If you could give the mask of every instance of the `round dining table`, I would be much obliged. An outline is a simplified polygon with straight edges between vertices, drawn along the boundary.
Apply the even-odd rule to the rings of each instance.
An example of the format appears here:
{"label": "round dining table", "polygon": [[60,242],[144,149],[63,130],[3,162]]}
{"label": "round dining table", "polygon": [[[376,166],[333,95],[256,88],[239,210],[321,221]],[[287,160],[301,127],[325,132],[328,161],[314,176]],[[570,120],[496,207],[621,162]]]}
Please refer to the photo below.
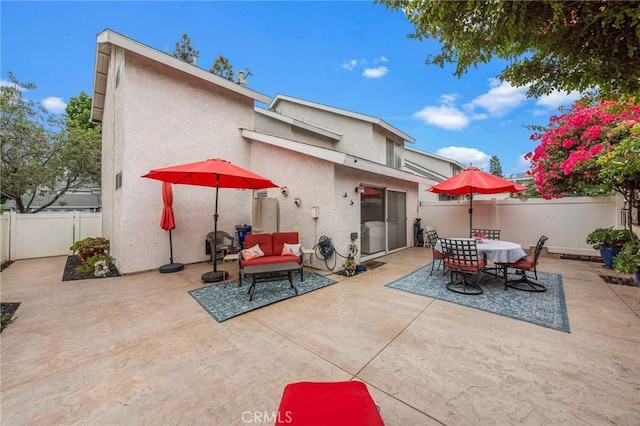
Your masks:
{"label": "round dining table", "polygon": [[[477,245],[478,254],[495,263],[513,263],[527,256],[527,253],[523,250],[522,246],[516,243],[502,240],[496,240],[484,239],[481,242],[477,242],[476,247]],[[442,252],[442,248],[440,240],[438,240],[435,249],[438,251]],[[451,238],[455,240],[473,240],[469,238]]]}

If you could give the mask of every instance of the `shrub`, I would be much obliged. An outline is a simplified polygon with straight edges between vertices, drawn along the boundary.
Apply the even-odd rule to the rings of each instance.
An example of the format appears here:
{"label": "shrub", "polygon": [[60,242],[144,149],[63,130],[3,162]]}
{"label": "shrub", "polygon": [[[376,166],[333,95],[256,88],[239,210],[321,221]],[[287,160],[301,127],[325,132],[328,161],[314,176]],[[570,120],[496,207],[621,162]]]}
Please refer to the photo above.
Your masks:
{"label": "shrub", "polygon": [[636,238],[626,244],[614,259],[613,266],[616,271],[622,273],[634,273],[638,270],[640,270],[640,240]]}
{"label": "shrub", "polygon": [[102,254],[97,254],[90,257],[83,261],[83,262],[80,266],[76,268],[76,273],[80,275],[90,275],[94,273],[95,268],[95,264],[99,261],[105,261],[107,264],[107,266],[112,266],[113,260],[112,258],[106,255]]}
{"label": "shrub", "polygon": [[95,255],[103,255],[108,256],[110,245],[109,240],[103,237],[90,237],[76,241],[70,248],[74,254],[78,254],[84,263],[89,258]]}

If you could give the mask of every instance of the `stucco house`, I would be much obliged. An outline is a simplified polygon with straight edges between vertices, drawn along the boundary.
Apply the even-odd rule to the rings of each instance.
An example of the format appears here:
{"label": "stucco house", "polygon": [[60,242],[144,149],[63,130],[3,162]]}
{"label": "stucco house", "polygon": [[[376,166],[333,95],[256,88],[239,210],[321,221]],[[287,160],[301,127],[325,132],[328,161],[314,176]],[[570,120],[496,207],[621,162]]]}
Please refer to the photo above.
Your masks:
{"label": "stucco house", "polygon": [[[220,189],[218,229],[233,233],[236,225],[251,224],[255,216],[256,200],[268,199],[277,205],[277,230],[300,232],[303,247],[312,248],[321,236],[329,237],[338,253],[345,254],[352,239],[359,248],[358,260],[364,260],[413,245],[412,224],[419,211],[419,192],[436,183],[448,173],[429,170],[429,157],[416,150],[407,150],[404,144],[415,142],[413,138],[379,118],[282,95],[273,98],[217,76],[110,30],[104,30],[97,38],[92,120],[102,124],[102,191],[103,235],[111,240],[111,253],[120,272],[129,273],[154,269],[167,262],[169,254],[168,234],[159,227],[162,204],[160,182],[140,177],[151,169],[214,158],[222,158],[268,178],[281,187],[260,191]],[[213,229],[214,188],[174,185],[174,208],[177,228],[172,232],[174,260],[187,264],[206,260],[204,236]],[[338,257],[335,261],[338,269],[344,260]],[[326,267],[316,259],[313,266]],[[417,165],[424,170],[413,170]]]}

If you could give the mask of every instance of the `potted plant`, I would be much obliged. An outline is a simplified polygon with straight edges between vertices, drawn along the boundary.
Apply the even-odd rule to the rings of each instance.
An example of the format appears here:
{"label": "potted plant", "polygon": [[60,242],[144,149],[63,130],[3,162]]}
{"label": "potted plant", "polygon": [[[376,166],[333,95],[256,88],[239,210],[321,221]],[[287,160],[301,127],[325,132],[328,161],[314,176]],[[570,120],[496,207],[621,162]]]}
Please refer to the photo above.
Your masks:
{"label": "potted plant", "polygon": [[613,265],[613,260],[627,242],[631,241],[632,237],[631,232],[626,229],[613,229],[613,227],[607,228],[598,228],[592,231],[586,238],[586,243],[591,244],[593,248],[600,251],[605,266],[611,268]]}
{"label": "potted plant", "polygon": [[349,256],[343,265],[342,265],[344,269],[344,275],[348,277],[350,277],[356,275],[356,263],[354,258]]}
{"label": "potted plant", "polygon": [[631,274],[635,273],[636,283],[640,287],[640,241],[637,237],[625,244],[621,251],[617,255],[614,260],[613,267],[617,272]]}

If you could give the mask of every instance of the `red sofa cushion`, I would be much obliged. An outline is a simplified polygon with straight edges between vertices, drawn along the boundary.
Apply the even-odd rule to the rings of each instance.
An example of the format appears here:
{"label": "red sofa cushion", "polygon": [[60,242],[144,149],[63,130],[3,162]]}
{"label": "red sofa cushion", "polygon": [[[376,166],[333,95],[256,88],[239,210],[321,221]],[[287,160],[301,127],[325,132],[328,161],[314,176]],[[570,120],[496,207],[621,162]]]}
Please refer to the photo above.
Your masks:
{"label": "red sofa cushion", "polygon": [[250,248],[259,243],[260,248],[264,253],[265,256],[280,255],[281,251],[276,253],[273,252],[272,234],[247,234],[245,237],[244,248]]}
{"label": "red sofa cushion", "polygon": [[300,264],[300,256],[287,255],[285,256],[264,256],[248,260],[242,260],[242,267],[251,266],[269,264],[291,262]]}
{"label": "red sofa cushion", "polygon": [[363,425],[374,426],[385,426],[375,404],[364,383],[357,381],[347,382],[301,382],[288,384],[284,389],[280,404],[275,425],[301,425],[310,426],[314,425],[351,426]]}
{"label": "red sofa cushion", "polygon": [[298,244],[298,240],[299,234],[296,232],[281,232],[273,234],[273,255],[280,255],[284,247],[284,243],[291,244]]}

